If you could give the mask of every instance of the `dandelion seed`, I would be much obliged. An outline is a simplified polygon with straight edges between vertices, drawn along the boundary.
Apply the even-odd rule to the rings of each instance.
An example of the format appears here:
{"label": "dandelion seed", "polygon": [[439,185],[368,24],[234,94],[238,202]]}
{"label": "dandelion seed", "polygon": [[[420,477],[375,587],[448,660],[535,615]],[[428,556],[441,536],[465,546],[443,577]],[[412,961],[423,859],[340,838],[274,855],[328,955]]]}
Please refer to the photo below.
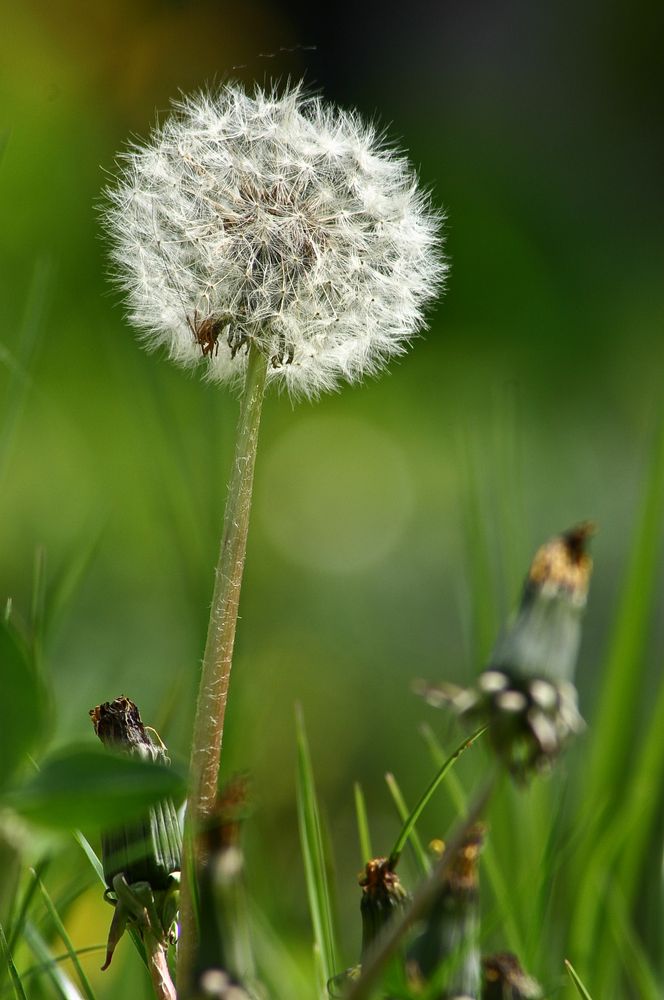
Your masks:
{"label": "dandelion seed", "polygon": [[251,96],[233,84],[214,94],[202,94],[176,102],[174,113],[154,130],[148,143],[127,151],[118,183],[109,189],[105,221],[132,322],[140,328],[147,348],[165,347],[172,360],[189,367],[204,362],[208,379],[225,383],[241,382],[247,365],[245,348],[254,343],[269,359],[268,381],[285,386],[294,396],[311,396],[381,370],[391,357],[402,354],[424,323],[424,310],[440,286],[446,269],[440,258],[440,220],[406,160],[383,142],[372,126],[307,94],[298,86],[281,93],[256,89]]}

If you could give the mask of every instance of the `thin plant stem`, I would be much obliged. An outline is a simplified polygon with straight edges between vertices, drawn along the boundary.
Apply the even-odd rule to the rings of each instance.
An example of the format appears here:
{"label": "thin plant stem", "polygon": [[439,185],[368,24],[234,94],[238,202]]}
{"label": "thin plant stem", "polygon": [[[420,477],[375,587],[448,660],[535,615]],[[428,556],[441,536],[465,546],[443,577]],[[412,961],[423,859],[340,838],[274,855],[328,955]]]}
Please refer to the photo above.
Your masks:
{"label": "thin plant stem", "polygon": [[180,937],[177,975],[179,996],[187,996],[196,946],[196,926],[193,902],[192,867],[198,860],[196,831],[213,810],[215,805],[224,722],[245,557],[257,444],[268,362],[267,356],[252,346],[249,353],[245,385],[237,428],[233,470],[225,511],[224,522],[198,697],[190,762],[190,784],[183,856],[183,875],[180,912]]}
{"label": "thin plant stem", "polygon": [[159,1000],[176,1000],[176,993],[169,969],[165,947],[151,934],[145,934],[144,939],[146,951],[148,969],[155,996]]}

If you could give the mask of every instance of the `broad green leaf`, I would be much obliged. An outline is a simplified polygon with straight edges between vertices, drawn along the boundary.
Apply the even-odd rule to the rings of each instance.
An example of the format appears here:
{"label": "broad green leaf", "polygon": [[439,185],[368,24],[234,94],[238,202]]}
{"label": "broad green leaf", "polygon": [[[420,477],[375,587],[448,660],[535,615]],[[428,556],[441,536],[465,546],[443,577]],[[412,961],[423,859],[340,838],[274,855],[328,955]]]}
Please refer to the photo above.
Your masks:
{"label": "broad green leaf", "polygon": [[123,755],[116,755],[100,749],[73,747],[47,759],[31,780],[5,796],[6,803],[28,819],[46,826],[68,829],[104,827],[117,824],[140,814],[145,808],[165,798],[181,799],[184,795],[185,785],[183,777],[174,769]]}
{"label": "broad green leaf", "polygon": [[21,979],[14,964],[11,952],[2,925],[0,925],[0,953],[9,971],[15,996],[19,1000],[28,1000],[22,984]]}
{"label": "broad green leaf", "polygon": [[645,665],[644,652],[648,634],[648,624],[654,608],[659,567],[659,548],[663,527],[662,511],[664,507],[664,424],[652,449],[648,478],[643,490],[640,515],[636,524],[629,565],[625,577],[604,673],[600,699],[593,723],[593,741],[588,776],[588,796],[602,807],[621,797],[624,786],[622,780],[628,759],[632,751],[635,733],[627,721],[638,718],[637,708],[642,689],[642,676]]}
{"label": "broad green leaf", "polygon": [[30,751],[42,737],[45,708],[47,701],[44,686],[31,665],[28,652],[8,622],[0,618],[0,717],[0,790],[6,786],[9,780]]}

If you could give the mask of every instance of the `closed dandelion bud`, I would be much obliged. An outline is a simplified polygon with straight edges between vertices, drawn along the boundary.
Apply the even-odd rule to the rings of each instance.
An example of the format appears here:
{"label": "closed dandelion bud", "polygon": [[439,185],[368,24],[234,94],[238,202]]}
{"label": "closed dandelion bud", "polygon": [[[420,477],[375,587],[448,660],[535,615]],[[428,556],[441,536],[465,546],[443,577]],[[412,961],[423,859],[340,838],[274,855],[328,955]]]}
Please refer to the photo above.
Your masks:
{"label": "closed dandelion bud", "polygon": [[531,770],[550,766],[573,735],[583,728],[573,679],[581,636],[581,622],[586,603],[592,563],[585,546],[593,527],[583,524],[553,539],[538,550],[530,568],[519,609],[495,646],[487,669],[478,678],[475,702],[467,711],[468,716],[489,723],[489,737],[495,749],[518,780],[523,780]]}
{"label": "closed dandelion bud", "polygon": [[483,977],[482,1000],[539,1000],[542,996],[542,990],[538,983],[524,972],[517,957],[511,953],[499,953],[482,959]]}
{"label": "closed dandelion bud", "polygon": [[479,901],[478,862],[485,835],[485,826],[476,823],[469,831],[445,875],[439,891],[429,911],[423,931],[413,943],[409,956],[408,968],[414,983],[435,985],[437,992],[426,994],[434,1000],[479,1000],[481,984],[481,969],[479,947],[480,920]]}
{"label": "closed dandelion bud", "polygon": [[487,668],[480,675],[474,687],[463,689],[447,684],[436,686],[420,684],[417,689],[433,704],[451,706],[472,724],[486,725],[493,748],[517,780],[524,781],[533,770],[549,768],[573,736],[583,728],[573,679],[581,636],[581,626],[593,563],[585,548],[594,528],[584,523],[552,539],[538,550],[531,565],[518,610],[496,643]]}
{"label": "closed dandelion bud", "polygon": [[[155,890],[165,890],[170,886],[172,874],[180,871],[181,844],[180,828],[173,800],[167,799],[150,808],[143,816],[102,832],[101,839],[103,869],[108,888],[112,890],[114,877],[122,874],[129,884],[145,881]],[[89,712],[97,735],[104,745],[111,749],[137,756],[145,760],[161,763],[170,763],[165,747],[150,738],[142,722],[137,706],[126,697],[122,696],[111,702],[100,705]]]}
{"label": "closed dandelion bud", "polygon": [[363,958],[391,918],[406,906],[410,897],[395,871],[389,868],[389,858],[376,858],[368,862],[358,882],[362,888],[361,909],[362,925],[362,956]]}
{"label": "closed dandelion bud", "polygon": [[[169,798],[153,806],[142,816],[102,832],[102,863],[108,890],[105,897],[114,907],[114,914],[109,932],[104,970],[109,967],[116,947],[128,926],[138,933],[144,944],[149,972],[159,996],[175,1000],[175,991],[170,978],[167,956],[169,945],[175,942],[179,887],[181,835],[174,803]],[[122,695],[112,702],[100,705],[90,711],[92,722],[102,743],[111,749],[133,755],[152,762],[170,763],[164,745],[151,739],[142,722],[137,706]]]}
{"label": "closed dandelion bud", "polygon": [[203,93],[176,102],[174,113],[155,129],[148,143],[128,151],[118,183],[110,190],[106,221],[121,284],[126,292],[132,321],[142,330],[148,348],[165,347],[172,359],[185,366],[204,364],[207,377],[216,382],[242,382],[251,345],[269,360],[268,378],[297,396],[311,396],[382,369],[390,358],[401,354],[424,323],[423,311],[440,286],[445,267],[440,258],[439,220],[406,160],[388,147],[373,127],[305,92],[300,85],[280,93],[256,88],[250,96],[238,85],[228,84],[212,95]]}

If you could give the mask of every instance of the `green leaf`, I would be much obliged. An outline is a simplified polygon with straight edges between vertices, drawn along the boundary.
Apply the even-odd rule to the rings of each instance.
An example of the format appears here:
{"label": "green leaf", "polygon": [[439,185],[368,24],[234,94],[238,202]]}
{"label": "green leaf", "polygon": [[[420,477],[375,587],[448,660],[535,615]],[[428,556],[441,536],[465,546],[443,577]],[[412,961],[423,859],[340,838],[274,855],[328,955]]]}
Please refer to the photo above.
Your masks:
{"label": "green leaf", "polygon": [[185,789],[184,778],[175,769],[124,755],[115,755],[101,749],[71,747],[46,760],[41,769],[30,781],[4,796],[6,804],[30,820],[46,826],[67,829],[109,827],[133,818],[151,805],[165,798],[182,799]]}
{"label": "green leaf", "polygon": [[41,738],[47,702],[45,688],[31,665],[28,652],[9,623],[3,618],[0,622],[0,690],[2,694],[0,701],[0,790],[5,787],[19,766]]}
{"label": "green leaf", "polygon": [[319,812],[309,749],[301,711],[299,706],[296,711],[297,755],[297,801],[298,819],[308,895],[316,945],[320,966],[319,992],[321,997],[327,997],[326,984],[334,975],[337,969],[334,928]]}
{"label": "green leaf", "polygon": [[565,967],[580,996],[585,1000],[592,1000],[592,997],[569,961],[565,959]]}

